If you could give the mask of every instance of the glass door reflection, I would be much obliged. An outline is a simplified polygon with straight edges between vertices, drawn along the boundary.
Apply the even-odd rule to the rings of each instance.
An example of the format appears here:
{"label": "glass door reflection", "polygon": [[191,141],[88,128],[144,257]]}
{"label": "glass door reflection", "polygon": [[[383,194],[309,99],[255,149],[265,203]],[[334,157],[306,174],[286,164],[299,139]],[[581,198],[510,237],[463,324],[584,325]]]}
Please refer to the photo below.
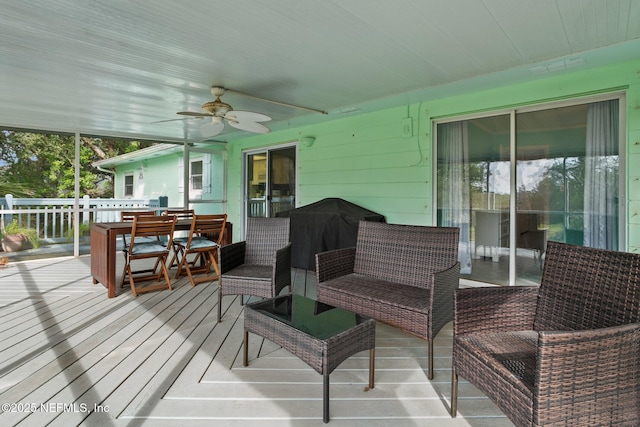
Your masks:
{"label": "glass door reflection", "polygon": [[295,208],[296,174],[296,146],[288,146],[283,148],[277,148],[245,154],[246,168],[246,190],[245,195],[247,203],[246,208],[246,217],[275,217],[278,212]]}
{"label": "glass door reflection", "polygon": [[284,149],[272,150],[269,153],[269,158],[270,170],[269,191],[267,196],[269,216],[274,218],[278,212],[295,208],[296,166],[296,147],[289,147]]}
{"label": "glass door reflection", "polygon": [[267,179],[266,168],[267,152],[251,154],[247,155],[247,211],[246,213],[248,217],[266,217],[266,201]]}

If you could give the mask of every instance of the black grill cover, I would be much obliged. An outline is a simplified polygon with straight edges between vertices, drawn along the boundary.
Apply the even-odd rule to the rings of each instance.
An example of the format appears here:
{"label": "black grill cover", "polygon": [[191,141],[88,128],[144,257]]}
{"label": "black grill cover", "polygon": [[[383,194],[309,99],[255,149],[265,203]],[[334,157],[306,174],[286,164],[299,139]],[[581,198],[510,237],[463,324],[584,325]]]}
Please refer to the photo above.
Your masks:
{"label": "black grill cover", "polygon": [[290,217],[290,235],[292,246],[292,267],[308,270],[315,270],[315,254],[324,251],[356,246],[358,224],[360,220],[380,222],[385,222],[384,216],[339,198],[327,198],[320,201],[294,209],[278,212],[277,217]]}

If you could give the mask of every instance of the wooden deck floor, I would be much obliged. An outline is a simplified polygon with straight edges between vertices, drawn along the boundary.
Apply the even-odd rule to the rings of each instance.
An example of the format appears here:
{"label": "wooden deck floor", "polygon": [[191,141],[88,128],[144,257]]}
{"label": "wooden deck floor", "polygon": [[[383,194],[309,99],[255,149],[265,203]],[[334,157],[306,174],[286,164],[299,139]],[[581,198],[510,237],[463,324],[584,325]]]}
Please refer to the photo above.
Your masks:
{"label": "wooden deck floor", "polygon": [[[216,323],[217,283],[199,285],[192,289],[184,278],[174,282],[174,291],[161,291],[133,297],[127,288],[116,297],[108,300],[104,286],[92,284],[88,256],[12,263],[0,272],[0,402],[2,406],[0,425],[57,426],[192,426],[209,425],[232,426],[307,426],[322,425],[322,377],[286,351],[256,336],[251,336],[249,367],[242,367],[241,357],[243,310],[238,297],[227,296],[223,300],[224,321]],[[435,343],[436,368],[435,379],[428,382],[426,375],[426,342],[379,323],[376,332],[376,388],[367,392],[368,352],[358,354],[344,362],[331,376],[331,426],[513,426],[500,411],[472,386],[461,380],[458,419],[449,418],[451,328],[441,331]],[[303,271],[294,271],[295,291],[315,297],[315,279]]]}

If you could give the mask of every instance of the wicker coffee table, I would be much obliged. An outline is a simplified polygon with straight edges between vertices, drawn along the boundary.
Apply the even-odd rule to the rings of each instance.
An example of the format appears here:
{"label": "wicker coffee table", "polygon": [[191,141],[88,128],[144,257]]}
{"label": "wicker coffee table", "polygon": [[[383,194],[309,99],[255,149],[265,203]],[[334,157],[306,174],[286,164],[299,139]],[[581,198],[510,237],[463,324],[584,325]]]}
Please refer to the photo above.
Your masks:
{"label": "wicker coffee table", "polygon": [[269,299],[246,305],[244,316],[244,338],[243,365],[248,366],[248,333],[250,332],[263,337],[281,346],[302,360],[323,376],[323,420],[326,424],[329,420],[329,374],[341,363],[354,354],[364,350],[370,350],[369,359],[369,388],[374,388],[375,340],[375,320],[358,315],[352,312],[330,306],[299,295],[292,294]]}

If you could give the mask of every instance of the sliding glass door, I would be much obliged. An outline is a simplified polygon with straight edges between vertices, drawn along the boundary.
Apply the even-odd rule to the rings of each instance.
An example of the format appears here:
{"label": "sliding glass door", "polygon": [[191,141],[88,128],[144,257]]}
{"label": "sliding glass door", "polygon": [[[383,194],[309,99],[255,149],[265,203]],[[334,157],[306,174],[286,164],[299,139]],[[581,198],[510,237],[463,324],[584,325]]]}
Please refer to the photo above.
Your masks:
{"label": "sliding glass door", "polygon": [[[509,211],[511,195],[510,187],[511,175],[509,158],[510,136],[510,115],[505,115],[438,124],[437,129],[437,191],[438,225],[460,227],[460,243],[459,256],[461,264],[461,274],[479,280],[497,283],[507,283],[509,275]],[[479,264],[476,260],[484,261]]]}
{"label": "sliding glass door", "polygon": [[461,230],[460,255],[463,278],[499,284],[539,284],[547,241],[552,240],[601,248],[618,249],[620,244],[619,167],[619,98],[529,111],[515,110],[506,114],[436,124],[437,154],[437,198],[438,225],[458,226]]}
{"label": "sliding glass door", "polygon": [[295,208],[296,170],[296,146],[287,146],[257,151],[245,152],[245,168],[246,172],[245,197],[247,201],[246,210],[246,217],[275,217],[278,212]]}

